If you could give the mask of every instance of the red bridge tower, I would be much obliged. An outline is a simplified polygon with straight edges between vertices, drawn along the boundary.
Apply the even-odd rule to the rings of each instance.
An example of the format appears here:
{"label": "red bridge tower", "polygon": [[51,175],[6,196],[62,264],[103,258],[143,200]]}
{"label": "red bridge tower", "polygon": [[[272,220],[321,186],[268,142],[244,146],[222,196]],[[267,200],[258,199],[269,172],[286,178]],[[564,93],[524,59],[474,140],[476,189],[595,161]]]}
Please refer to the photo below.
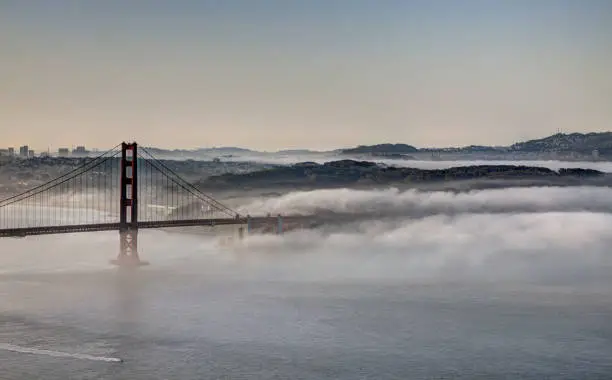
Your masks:
{"label": "red bridge tower", "polygon": [[120,251],[117,259],[112,262],[115,264],[128,267],[146,265],[147,263],[140,260],[138,253],[138,195],[137,144],[123,142],[122,149],[120,167],[120,227],[119,231],[120,235]]}

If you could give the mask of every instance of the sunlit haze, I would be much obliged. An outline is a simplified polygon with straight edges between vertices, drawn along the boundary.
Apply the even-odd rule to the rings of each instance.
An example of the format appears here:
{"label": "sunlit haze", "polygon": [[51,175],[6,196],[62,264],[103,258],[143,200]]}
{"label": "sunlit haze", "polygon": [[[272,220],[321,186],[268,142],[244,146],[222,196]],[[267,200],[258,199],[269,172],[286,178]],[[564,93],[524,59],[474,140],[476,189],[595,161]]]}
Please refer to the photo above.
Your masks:
{"label": "sunlit haze", "polygon": [[27,144],[39,150],[80,144],[104,148],[129,139],[166,148],[186,147],[239,146],[265,150],[292,148],[324,149],[383,142],[403,142],[419,146],[496,145],[549,135],[559,130],[571,132],[610,130],[612,89],[612,3],[604,0],[481,1],[336,0],[120,1],[9,0],[0,2],[0,123],[5,147]]}

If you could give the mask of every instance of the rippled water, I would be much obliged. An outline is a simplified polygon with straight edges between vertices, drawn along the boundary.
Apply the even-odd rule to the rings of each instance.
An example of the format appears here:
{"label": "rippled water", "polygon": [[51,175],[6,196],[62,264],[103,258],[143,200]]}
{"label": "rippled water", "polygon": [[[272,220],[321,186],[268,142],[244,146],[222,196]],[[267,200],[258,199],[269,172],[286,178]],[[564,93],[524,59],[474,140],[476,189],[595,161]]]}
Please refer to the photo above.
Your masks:
{"label": "rippled water", "polygon": [[[0,240],[0,378],[5,379],[322,379],[609,379],[612,372],[612,290],[608,244],[612,226],[586,230],[592,235],[571,234],[531,249],[527,244],[511,246],[494,231],[512,216],[480,216],[478,230],[466,218],[424,238],[428,228],[413,221],[392,230],[379,229],[376,238],[350,232],[328,236],[309,233],[272,237],[254,237],[242,247],[220,248],[211,237],[151,231],[140,232],[140,253],[152,264],[135,272],[122,272],[108,264],[118,250],[118,234],[102,233]],[[554,216],[564,227],[577,228],[586,220],[567,213]],[[454,236],[453,245],[435,236]],[[398,239],[407,235],[415,245]],[[579,235],[579,244],[568,243]],[[551,234],[549,223],[542,233]],[[121,358],[121,363],[103,358]]]}

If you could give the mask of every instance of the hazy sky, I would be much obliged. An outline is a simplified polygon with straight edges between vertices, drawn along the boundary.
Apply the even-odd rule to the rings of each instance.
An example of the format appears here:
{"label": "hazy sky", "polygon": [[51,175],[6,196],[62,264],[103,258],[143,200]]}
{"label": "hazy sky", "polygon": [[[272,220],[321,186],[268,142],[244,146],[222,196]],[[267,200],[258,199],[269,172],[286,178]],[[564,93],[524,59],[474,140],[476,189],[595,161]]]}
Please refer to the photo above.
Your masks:
{"label": "hazy sky", "polygon": [[107,147],[128,139],[162,147],[241,146],[263,149],[307,147],[321,149],[382,142],[404,142],[421,146],[480,144],[505,144],[562,131],[598,131],[612,129],[612,1],[606,0],[300,0],[73,0],[0,0],[0,127],[3,147],[28,143],[38,149],[79,144]]}

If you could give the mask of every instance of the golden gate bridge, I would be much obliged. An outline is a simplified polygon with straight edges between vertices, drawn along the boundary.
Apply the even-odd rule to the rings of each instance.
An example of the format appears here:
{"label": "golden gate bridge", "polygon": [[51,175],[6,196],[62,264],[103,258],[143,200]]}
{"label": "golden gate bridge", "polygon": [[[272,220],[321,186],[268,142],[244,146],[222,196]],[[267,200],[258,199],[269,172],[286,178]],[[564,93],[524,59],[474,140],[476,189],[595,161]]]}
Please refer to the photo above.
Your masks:
{"label": "golden gate bridge", "polygon": [[[82,165],[46,183],[0,201],[0,237],[21,237],[36,235],[119,230],[120,252],[115,263],[121,265],[142,265],[138,255],[138,229],[199,226],[240,225],[239,233],[242,238],[245,226],[249,232],[252,225],[275,224],[277,233],[283,233],[283,217],[262,216],[256,217],[241,214],[205,194],[192,184],[182,178],[162,161],[156,158],[150,152],[134,143],[125,142],[100,155],[87,161]],[[293,221],[305,217],[292,216]]]}

